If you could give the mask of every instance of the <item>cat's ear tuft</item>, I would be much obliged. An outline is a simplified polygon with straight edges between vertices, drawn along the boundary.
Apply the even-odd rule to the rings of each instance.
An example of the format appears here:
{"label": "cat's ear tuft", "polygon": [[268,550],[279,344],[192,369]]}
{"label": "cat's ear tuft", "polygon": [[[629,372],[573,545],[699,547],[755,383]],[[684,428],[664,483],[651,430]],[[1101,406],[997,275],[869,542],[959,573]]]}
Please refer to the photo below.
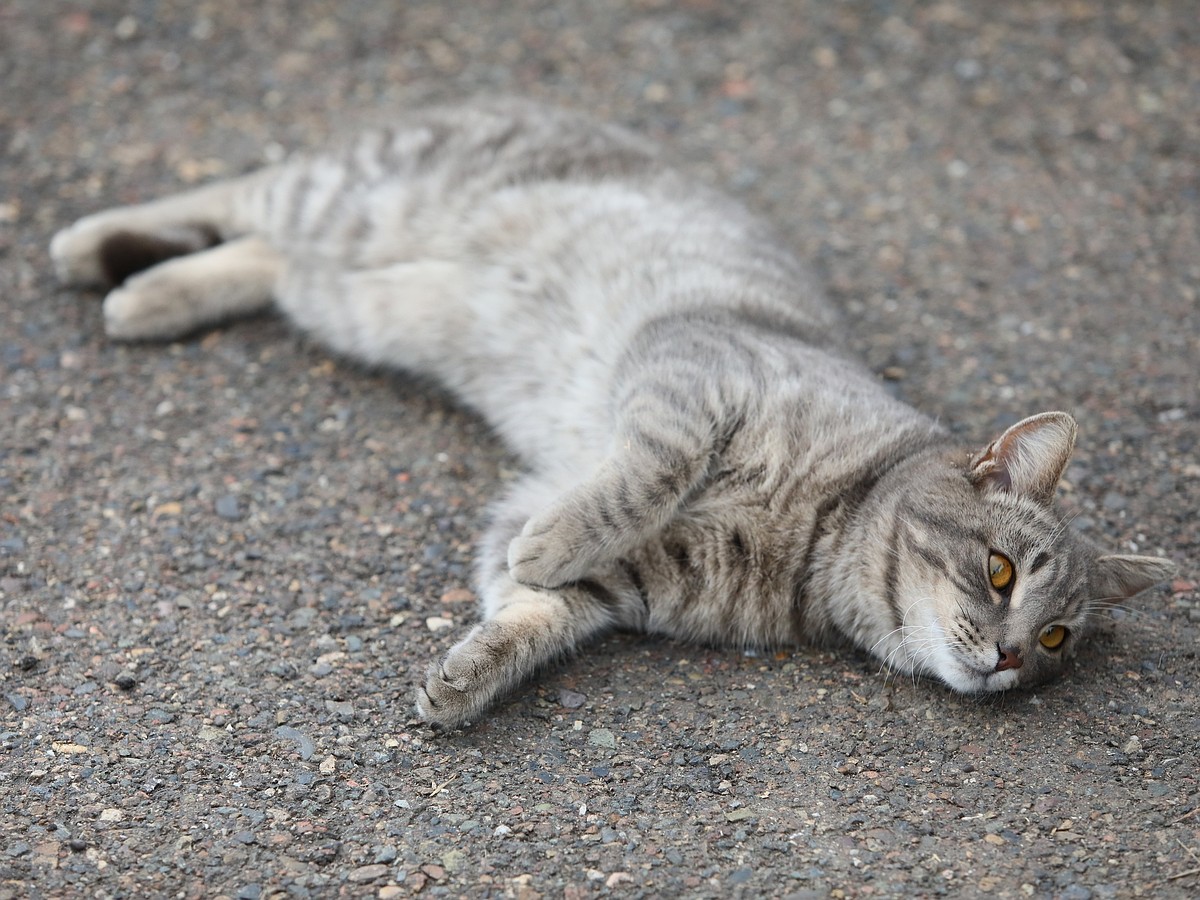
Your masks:
{"label": "cat's ear tuft", "polygon": [[1122,599],[1130,597],[1169,578],[1175,570],[1175,566],[1171,561],[1158,557],[1134,555],[1105,555],[1097,558],[1092,578],[1093,590],[1097,595],[1097,599]]}
{"label": "cat's ear tuft", "polygon": [[1043,503],[1050,503],[1073,450],[1077,431],[1076,421],[1065,412],[1045,412],[1027,418],[1013,425],[972,459],[969,469],[969,479],[980,489],[1005,491],[1029,497]]}

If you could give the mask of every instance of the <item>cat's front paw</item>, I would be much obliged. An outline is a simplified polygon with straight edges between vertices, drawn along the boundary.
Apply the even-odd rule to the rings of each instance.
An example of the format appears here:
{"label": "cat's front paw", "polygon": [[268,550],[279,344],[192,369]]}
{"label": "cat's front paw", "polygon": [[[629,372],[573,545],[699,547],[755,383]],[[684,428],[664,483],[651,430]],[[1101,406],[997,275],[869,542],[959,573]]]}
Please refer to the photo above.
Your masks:
{"label": "cat's front paw", "polygon": [[476,626],[466,638],[451,648],[442,660],[430,666],[423,684],[417,688],[416,709],[421,719],[434,726],[450,728],[458,726],[478,717],[506,684],[500,679],[490,675],[495,667],[485,641],[479,640],[486,626]]}
{"label": "cat's front paw", "polygon": [[550,513],[534,517],[527,522],[521,534],[510,542],[508,550],[508,563],[510,576],[518,582],[531,587],[555,588],[583,579],[594,564],[595,548],[588,548],[581,529],[573,526],[565,517]]}

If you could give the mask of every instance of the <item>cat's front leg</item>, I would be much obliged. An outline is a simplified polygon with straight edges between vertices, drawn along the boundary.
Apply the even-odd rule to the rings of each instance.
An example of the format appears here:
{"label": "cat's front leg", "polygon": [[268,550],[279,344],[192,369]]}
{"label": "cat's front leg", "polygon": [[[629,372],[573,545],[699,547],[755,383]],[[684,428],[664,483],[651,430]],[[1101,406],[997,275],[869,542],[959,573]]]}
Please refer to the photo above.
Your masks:
{"label": "cat's front leg", "polygon": [[514,579],[525,585],[550,588],[578,582],[599,566],[616,559],[665,526],[677,512],[685,496],[707,469],[710,451],[708,446],[655,454],[643,448],[628,448],[610,458],[593,478],[564,495],[546,509],[530,518],[508,547],[508,569]]}
{"label": "cat's front leg", "polygon": [[490,599],[485,599],[485,620],[471,629],[442,659],[429,667],[424,682],[417,688],[416,707],[421,719],[436,726],[453,727],[476,719],[497,699],[545,665],[574,651],[580,644],[617,625],[633,626],[639,604],[622,600],[619,591],[593,585],[556,591],[540,590],[515,583],[504,573],[493,581]]}

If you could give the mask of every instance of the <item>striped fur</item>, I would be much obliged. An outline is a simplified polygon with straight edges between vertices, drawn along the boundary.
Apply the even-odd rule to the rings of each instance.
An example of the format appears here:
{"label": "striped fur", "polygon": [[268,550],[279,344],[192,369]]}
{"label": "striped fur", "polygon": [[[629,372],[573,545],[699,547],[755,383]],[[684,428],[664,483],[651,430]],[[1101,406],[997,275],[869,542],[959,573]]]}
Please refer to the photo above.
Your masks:
{"label": "striped fur", "polygon": [[[726,198],[683,178],[634,136],[567,113],[509,102],[428,111],[324,153],[159,201],[91,215],[55,236],[50,252],[64,281],[119,282],[105,300],[106,329],[118,339],[164,339],[275,304],[299,326],[354,359],[432,374],[485,416],[528,466],[528,472],[497,505],[480,553],[481,620],[433,667],[418,692],[417,709],[431,724],[454,725],[478,716],[494,698],[546,663],[611,628],[629,628],[722,644],[772,646],[843,636],[874,654],[896,673],[933,676],[962,691],[991,691],[1043,681],[1059,672],[1096,612],[1095,602],[1128,596],[1166,576],[1164,560],[1101,556],[1063,526],[1049,504],[1074,442],[1075,422],[1062,412],[1032,416],[975,454],[954,444],[933,421],[883,391],[872,374],[843,352],[840,323],[813,279],[768,227]],[[1002,592],[989,585],[988,560],[995,551],[1011,560],[1017,579]],[[1038,636],[1056,624],[1069,629],[1060,647],[1046,650]]]}

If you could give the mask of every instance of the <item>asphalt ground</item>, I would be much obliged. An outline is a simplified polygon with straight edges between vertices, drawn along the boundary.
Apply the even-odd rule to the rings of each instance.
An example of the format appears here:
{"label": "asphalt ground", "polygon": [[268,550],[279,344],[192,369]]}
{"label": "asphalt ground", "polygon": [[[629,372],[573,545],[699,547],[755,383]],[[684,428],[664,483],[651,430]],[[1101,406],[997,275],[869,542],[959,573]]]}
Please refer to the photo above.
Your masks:
{"label": "asphalt ground", "polygon": [[[1200,19],[1192,2],[608,2],[198,2],[6,0],[0,14],[0,544],[0,897],[589,897],[1190,897],[1200,890],[1198,747],[1200,369]],[[618,634],[524,687],[471,729],[435,735],[412,719],[411,692],[426,666],[474,616],[469,572],[485,506],[517,468],[482,425],[430,385],[337,361],[269,315],[166,346],[112,344],[102,335],[98,294],[57,287],[45,251],[52,232],[83,214],[250,168],[402,107],[486,93],[525,94],[624,122],[667,144],[683,166],[772,217],[847,310],[859,350],[898,393],[977,442],[1032,411],[1067,408],[1081,421],[1080,447],[1061,496],[1074,525],[1111,549],[1166,554],[1180,566],[1175,580],[1120,610],[1063,681],[1034,692],[975,699],[889,676],[861,654],[839,646],[754,655]]]}

